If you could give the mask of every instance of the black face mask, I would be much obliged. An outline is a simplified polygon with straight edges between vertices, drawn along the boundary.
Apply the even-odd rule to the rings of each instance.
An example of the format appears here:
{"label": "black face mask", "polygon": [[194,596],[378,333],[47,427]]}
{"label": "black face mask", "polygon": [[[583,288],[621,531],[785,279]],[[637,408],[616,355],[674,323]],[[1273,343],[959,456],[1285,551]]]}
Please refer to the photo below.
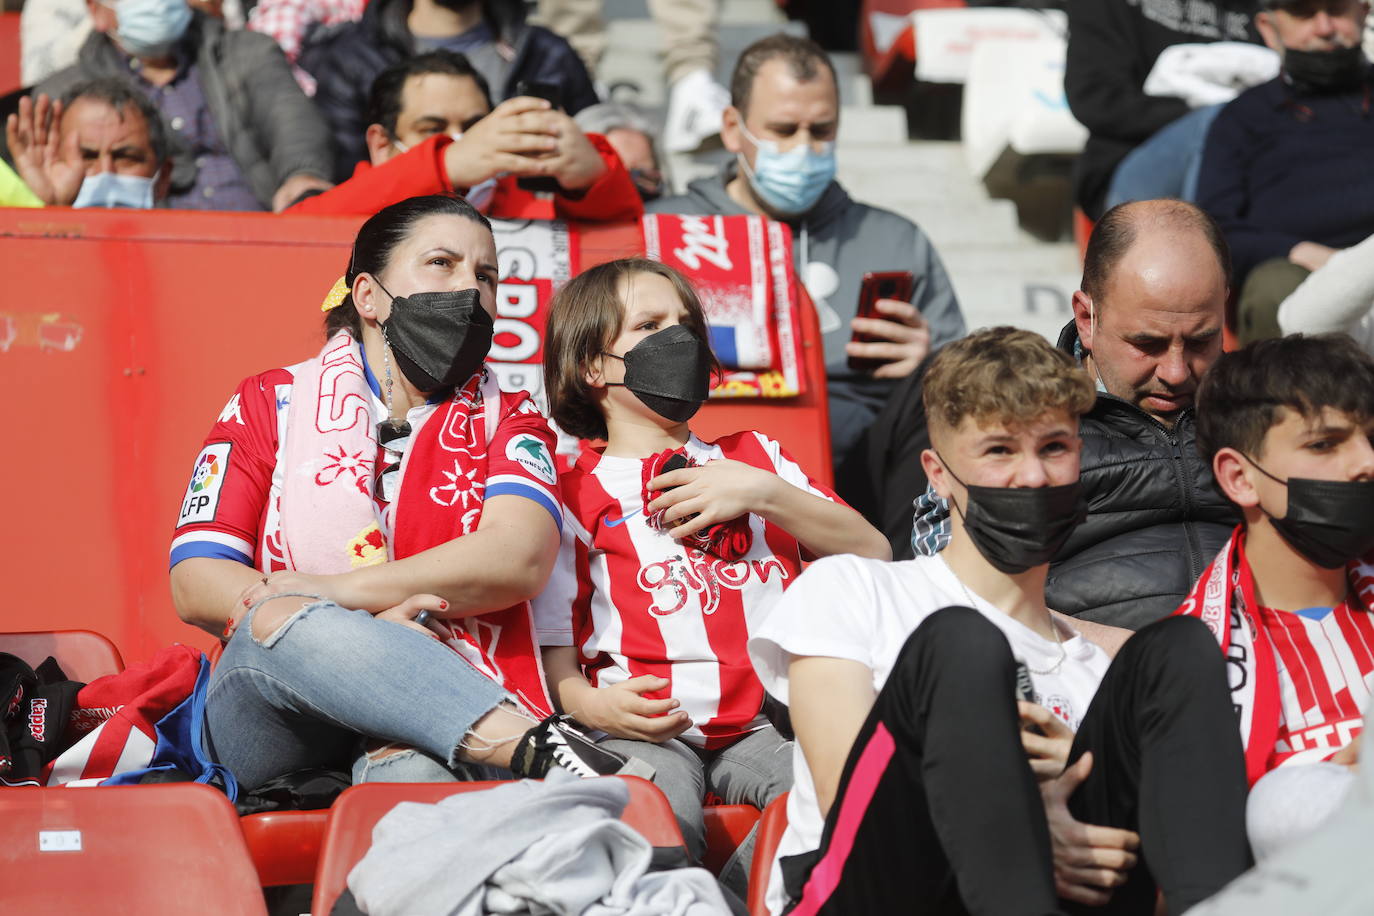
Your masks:
{"label": "black face mask", "polygon": [[985,559],[1002,573],[1014,575],[1050,561],[1068,539],[1072,532],[1088,515],[1079,480],[1065,485],[1033,488],[989,487],[964,484],[941,458],[942,463],[953,478],[967,489],[967,509],[962,512],[952,498],[951,503],[961,516],[964,529]]}
{"label": "black face mask", "polygon": [[1277,518],[1265,512],[1274,528],[1298,552],[1322,568],[1336,569],[1374,549],[1374,481],[1340,481],[1294,478],[1281,481],[1247,456],[1247,460],[1263,474],[1288,488],[1288,505],[1285,517]]}
{"label": "black face mask", "polygon": [[711,370],[711,353],[705,342],[685,326],[675,325],[656,332],[644,338],[622,357],[608,353],[604,355],[623,360],[625,367],[624,383],[607,383],[614,385],[623,385],[655,413],[674,422],[684,422],[694,415],[708,396]]}
{"label": "black face mask", "polygon": [[[493,319],[480,304],[478,289],[464,289],[459,291],[418,293],[410,296],[392,297],[390,317],[380,324],[384,338],[391,349],[399,369],[418,390],[427,392],[454,387],[466,381],[480,368],[491,347],[494,324]],[[390,295],[378,280],[378,286]]]}
{"label": "black face mask", "polygon": [[1298,87],[1319,93],[1344,91],[1356,88],[1365,76],[1367,63],[1361,46],[1357,44],[1353,47],[1319,51],[1284,50],[1282,68]]}

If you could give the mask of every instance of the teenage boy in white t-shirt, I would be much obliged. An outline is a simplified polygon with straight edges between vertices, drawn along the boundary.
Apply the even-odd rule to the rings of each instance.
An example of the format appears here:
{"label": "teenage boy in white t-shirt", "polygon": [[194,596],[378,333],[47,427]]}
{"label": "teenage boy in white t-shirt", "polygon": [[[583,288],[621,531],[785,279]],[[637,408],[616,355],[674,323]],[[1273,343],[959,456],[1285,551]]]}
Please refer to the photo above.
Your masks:
{"label": "teenage boy in white t-shirt", "polygon": [[[1043,599],[1049,560],[1087,510],[1078,488],[1078,417],[1093,404],[1093,385],[1068,356],[1031,332],[998,327],[946,346],[931,364],[924,395],[933,447],[921,456],[931,483],[955,508],[950,546],[942,554],[891,565],[842,555],[817,561],[786,594],[749,648],[766,689],[789,705],[797,742],[789,820],[769,887],[770,913],[835,914],[904,912],[918,904],[934,912],[1038,916],[1061,911],[1061,900],[1120,913],[1151,913],[1159,886],[1173,914],[1210,895],[1246,869],[1244,765],[1222,665],[1205,628],[1176,617],[1151,625],[1128,639],[1114,660],[1073,626],[1115,645],[1120,636],[1050,612]],[[1017,659],[1025,663],[1035,703],[1016,703]]]}
{"label": "teenage boy in white t-shirt", "polygon": [[1199,451],[1210,457],[1220,489],[1244,513],[1244,520],[1177,613],[1202,618],[1221,644],[1232,671],[1232,700],[1239,715],[1249,778],[1255,784],[1248,803],[1250,839],[1260,859],[1318,825],[1336,809],[1354,776],[1339,764],[1354,767],[1374,675],[1374,381],[1374,359],[1344,334],[1316,337],[1293,336],[1260,341],[1222,357],[1205,378],[1197,396]]}

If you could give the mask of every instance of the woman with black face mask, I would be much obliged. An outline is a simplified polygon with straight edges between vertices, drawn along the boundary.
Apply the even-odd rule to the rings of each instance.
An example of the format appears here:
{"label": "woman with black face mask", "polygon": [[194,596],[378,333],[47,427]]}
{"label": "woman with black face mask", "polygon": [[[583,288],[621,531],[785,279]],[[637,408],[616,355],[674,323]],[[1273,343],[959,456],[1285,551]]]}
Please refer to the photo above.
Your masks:
{"label": "woman with black face mask", "polygon": [[393,781],[441,780],[463,763],[491,764],[539,777],[555,765],[584,776],[621,770],[626,760],[600,750],[553,717],[540,673],[528,599],[543,586],[556,555],[560,520],[551,428],[525,392],[503,392],[483,362],[491,344],[499,268],[489,222],[460,197],[432,196],[406,200],[376,213],[358,232],[346,274],[325,299],[327,341],[317,355],[293,366],[252,376],[239,386],[206,439],[183,504],[171,553],[173,597],[182,618],[227,640],[209,688],[206,736],[210,751],[247,790],[304,767],[354,765],[355,777]]}

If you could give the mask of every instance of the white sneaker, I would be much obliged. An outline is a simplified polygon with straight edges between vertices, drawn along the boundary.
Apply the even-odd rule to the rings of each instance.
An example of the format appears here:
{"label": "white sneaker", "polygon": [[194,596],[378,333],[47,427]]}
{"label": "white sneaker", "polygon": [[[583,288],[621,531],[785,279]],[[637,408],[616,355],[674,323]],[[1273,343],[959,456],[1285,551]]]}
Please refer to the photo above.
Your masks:
{"label": "white sneaker", "polygon": [[723,111],[731,103],[728,90],[715,81],[706,69],[694,71],[678,80],[671,88],[663,139],[664,150],[673,153],[685,153],[698,150],[707,139],[719,135]]}

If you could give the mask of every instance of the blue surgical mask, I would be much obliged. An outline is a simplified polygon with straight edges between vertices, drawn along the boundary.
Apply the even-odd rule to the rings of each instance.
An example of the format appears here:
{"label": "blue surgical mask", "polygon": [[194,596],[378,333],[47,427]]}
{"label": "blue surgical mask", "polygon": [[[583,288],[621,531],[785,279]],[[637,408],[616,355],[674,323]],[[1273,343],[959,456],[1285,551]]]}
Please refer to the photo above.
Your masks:
{"label": "blue surgical mask", "polygon": [[815,152],[810,143],[799,143],[787,152],[782,152],[775,141],[760,140],[752,135],[741,121],[740,128],[745,137],[756,147],[757,153],[752,170],[743,154],[738,157],[753,190],[766,205],[779,214],[789,216],[801,215],[811,209],[834,178],[836,170],[834,141],[825,142],[821,152]]}
{"label": "blue surgical mask", "polygon": [[106,172],[84,177],[77,196],[72,206],[76,208],[98,207],[110,208],[152,209],[154,203],[154,188],[156,176],[152,178]]}
{"label": "blue surgical mask", "polygon": [[112,7],[115,11],[118,25],[115,35],[121,47],[131,55],[141,58],[165,58],[186,32],[192,20],[192,12],[185,0],[118,0]]}

